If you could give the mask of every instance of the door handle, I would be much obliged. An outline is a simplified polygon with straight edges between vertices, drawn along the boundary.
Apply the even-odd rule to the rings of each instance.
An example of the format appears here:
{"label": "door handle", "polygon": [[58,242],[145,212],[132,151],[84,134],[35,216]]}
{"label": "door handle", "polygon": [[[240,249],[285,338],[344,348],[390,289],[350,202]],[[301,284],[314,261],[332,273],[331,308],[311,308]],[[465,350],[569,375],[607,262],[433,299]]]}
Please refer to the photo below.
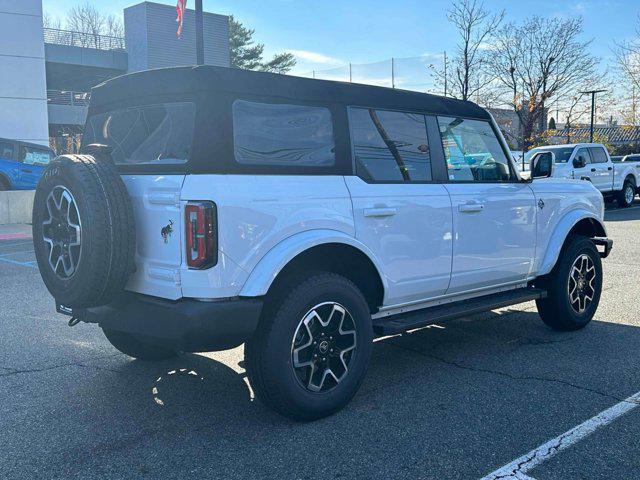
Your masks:
{"label": "door handle", "polygon": [[364,216],[367,217],[377,218],[394,216],[397,212],[397,208],[385,207],[376,207],[372,208],[364,209]]}
{"label": "door handle", "polygon": [[458,207],[459,212],[466,213],[473,213],[482,212],[484,208],[484,205],[480,204],[460,204]]}
{"label": "door handle", "polygon": [[609,171],[613,170],[613,167],[610,166],[606,169]]}
{"label": "door handle", "polygon": [[23,173],[33,173],[33,170],[25,169],[23,169]]}
{"label": "door handle", "polygon": [[591,172],[596,172],[596,168],[591,168]]}

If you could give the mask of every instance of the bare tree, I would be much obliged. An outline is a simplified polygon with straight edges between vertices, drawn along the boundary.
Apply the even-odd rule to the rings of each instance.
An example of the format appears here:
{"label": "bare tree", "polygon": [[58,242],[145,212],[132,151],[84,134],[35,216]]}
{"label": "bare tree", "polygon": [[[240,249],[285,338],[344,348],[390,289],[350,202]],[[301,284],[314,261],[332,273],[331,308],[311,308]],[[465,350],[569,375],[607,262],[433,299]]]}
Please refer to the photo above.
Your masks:
{"label": "bare tree", "polygon": [[[121,20],[114,16],[106,16],[88,2],[73,7],[67,14],[65,28],[77,33],[76,41],[83,47],[96,48],[121,48],[121,46],[115,45],[111,45],[113,39],[103,39],[104,36],[117,37],[122,37],[124,33],[124,29]],[[102,45],[105,41],[110,43],[107,45]]]}
{"label": "bare tree", "polygon": [[490,61],[491,67],[496,76],[496,80],[520,119],[525,141],[524,149],[535,134],[543,132],[546,121],[546,103],[552,98],[573,98],[582,90],[596,86],[603,78],[597,71],[599,60],[590,54],[588,50],[591,42],[580,40],[583,28],[582,18],[569,19],[545,18],[534,16],[519,24],[511,23],[500,29],[495,39],[495,46],[491,51]]}
{"label": "bare tree", "polygon": [[619,42],[615,42],[613,50],[618,68],[622,74],[627,80],[632,82],[636,88],[640,88],[640,15],[636,27],[636,38],[632,40],[627,40]]}
{"label": "bare tree", "polygon": [[447,15],[448,20],[454,25],[459,37],[454,56],[451,60],[446,73],[444,69],[436,72],[436,76],[440,83],[448,83],[451,87],[452,96],[465,100],[485,98],[485,100],[491,97],[485,92],[492,82],[494,77],[487,68],[487,57],[490,50],[494,34],[502,22],[505,15],[504,11],[494,14],[486,10],[482,1],[474,0],[455,0]]}

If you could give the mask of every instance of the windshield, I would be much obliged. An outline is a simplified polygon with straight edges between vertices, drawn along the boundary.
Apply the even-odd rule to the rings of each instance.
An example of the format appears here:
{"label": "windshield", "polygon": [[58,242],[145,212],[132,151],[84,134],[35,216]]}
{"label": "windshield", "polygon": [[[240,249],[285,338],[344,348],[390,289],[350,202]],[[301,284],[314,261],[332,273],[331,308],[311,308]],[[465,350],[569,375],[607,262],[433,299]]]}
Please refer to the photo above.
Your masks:
{"label": "windshield", "polygon": [[539,147],[531,150],[525,154],[525,162],[528,164],[535,153],[541,152],[552,151],[555,155],[555,163],[566,163],[569,159],[575,147],[547,148],[549,147]]}
{"label": "windshield", "polygon": [[195,107],[194,103],[167,103],[127,108],[94,115],[88,119],[83,138],[83,145],[96,143],[109,145],[112,149],[111,156],[116,164],[184,164],[189,158],[194,133]]}

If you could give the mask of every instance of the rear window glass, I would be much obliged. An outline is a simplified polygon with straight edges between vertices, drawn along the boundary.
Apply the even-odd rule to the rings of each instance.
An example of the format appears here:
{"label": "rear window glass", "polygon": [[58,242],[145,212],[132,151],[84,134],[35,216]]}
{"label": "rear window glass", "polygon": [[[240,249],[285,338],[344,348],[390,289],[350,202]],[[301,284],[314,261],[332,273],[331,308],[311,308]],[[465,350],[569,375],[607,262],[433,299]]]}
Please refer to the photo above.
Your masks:
{"label": "rear window glass", "polygon": [[607,160],[607,155],[604,149],[600,147],[591,147],[590,149],[592,157],[594,163],[607,163],[608,159]]}
{"label": "rear window glass", "polygon": [[335,164],[335,146],[332,117],[330,110],[324,107],[306,106],[301,105],[260,103],[238,100],[233,105],[234,150],[236,161],[241,164],[278,166],[329,167]]}
{"label": "rear window glass", "polygon": [[84,145],[95,143],[105,144],[112,147],[112,158],[116,164],[181,164],[188,161],[193,140],[195,120],[195,105],[191,103],[167,103],[134,107],[112,111],[92,116],[88,119],[83,140]]}

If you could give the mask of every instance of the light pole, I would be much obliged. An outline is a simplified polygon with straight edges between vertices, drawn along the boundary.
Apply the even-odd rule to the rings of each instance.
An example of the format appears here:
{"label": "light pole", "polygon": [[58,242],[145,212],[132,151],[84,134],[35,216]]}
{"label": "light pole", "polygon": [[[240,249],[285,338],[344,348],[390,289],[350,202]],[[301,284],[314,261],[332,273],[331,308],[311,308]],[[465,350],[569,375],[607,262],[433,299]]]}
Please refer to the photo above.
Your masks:
{"label": "light pole", "polygon": [[582,94],[591,94],[591,109],[590,132],[590,143],[593,143],[594,137],[594,131],[595,109],[595,98],[597,93],[601,93],[607,91],[602,89],[598,90],[594,90],[579,92]]}
{"label": "light pole", "polygon": [[204,45],[203,22],[203,7],[202,0],[196,0],[195,3],[196,27],[196,61],[197,65],[204,65]]}

